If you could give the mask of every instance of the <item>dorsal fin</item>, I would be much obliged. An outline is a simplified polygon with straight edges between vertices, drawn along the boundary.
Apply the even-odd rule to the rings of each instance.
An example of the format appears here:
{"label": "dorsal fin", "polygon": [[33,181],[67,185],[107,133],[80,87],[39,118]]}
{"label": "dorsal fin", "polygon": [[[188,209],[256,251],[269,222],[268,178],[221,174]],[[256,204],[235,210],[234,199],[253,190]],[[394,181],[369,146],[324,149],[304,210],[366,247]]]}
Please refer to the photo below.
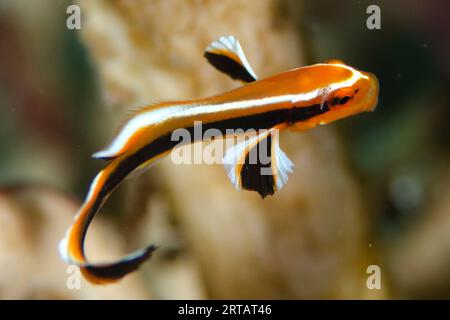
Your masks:
{"label": "dorsal fin", "polygon": [[204,55],[211,65],[220,71],[229,75],[231,78],[243,81],[249,83],[257,80],[257,77],[247,60],[245,55],[239,42],[234,36],[224,36],[217,40],[212,42],[206,49]]}

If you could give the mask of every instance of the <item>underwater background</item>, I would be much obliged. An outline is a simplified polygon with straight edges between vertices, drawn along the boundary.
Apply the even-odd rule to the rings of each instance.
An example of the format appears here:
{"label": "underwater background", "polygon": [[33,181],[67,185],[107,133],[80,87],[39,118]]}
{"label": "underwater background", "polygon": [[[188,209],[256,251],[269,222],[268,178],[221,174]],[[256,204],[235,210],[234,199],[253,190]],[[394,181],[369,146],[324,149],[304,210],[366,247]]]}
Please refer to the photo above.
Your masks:
{"label": "underwater background", "polygon": [[[105,0],[53,1],[0,0],[0,269],[0,299],[208,299],[314,299],[377,299],[450,298],[450,31],[447,20],[450,1],[395,1],[195,0],[109,1]],[[167,158],[140,177],[124,182],[95,220],[88,236],[87,252],[94,262],[117,258],[150,242],[161,245],[150,262],[117,284],[101,287],[82,281],[80,289],[67,286],[71,271],[58,257],[57,245],[81,204],[92,178],[105,164],[89,156],[106,145],[130,108],[166,100],[183,100],[215,94],[240,86],[209,66],[202,53],[209,42],[229,33],[238,37],[256,73],[263,77],[301,66],[336,59],[376,75],[381,86],[377,110],[304,132],[281,134],[281,144],[295,165],[295,171],[282,191],[263,200],[255,193],[236,191],[220,165],[175,165]],[[81,9],[81,29],[69,30],[67,8],[74,3]],[[367,26],[369,4],[380,7],[381,29],[370,30]],[[369,288],[370,265],[380,268],[381,288]]]}

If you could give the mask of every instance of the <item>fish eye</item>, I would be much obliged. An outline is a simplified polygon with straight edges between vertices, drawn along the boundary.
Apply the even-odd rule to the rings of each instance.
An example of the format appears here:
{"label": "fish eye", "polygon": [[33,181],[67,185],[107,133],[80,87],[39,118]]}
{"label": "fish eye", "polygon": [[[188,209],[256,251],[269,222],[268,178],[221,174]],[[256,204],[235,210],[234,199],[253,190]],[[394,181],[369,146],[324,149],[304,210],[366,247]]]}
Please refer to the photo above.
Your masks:
{"label": "fish eye", "polygon": [[346,96],[339,98],[337,102],[339,105],[343,105],[347,103],[351,98],[350,96]]}
{"label": "fish eye", "polygon": [[330,106],[336,106],[334,107],[342,106],[346,105],[349,101],[353,99],[355,95],[359,92],[359,88],[349,87],[347,88],[343,88],[333,94],[332,98],[329,101]]}
{"label": "fish eye", "polygon": [[346,96],[338,97],[334,97],[330,102],[330,104],[331,106],[344,105],[350,100],[354,97],[353,96],[345,95]]}

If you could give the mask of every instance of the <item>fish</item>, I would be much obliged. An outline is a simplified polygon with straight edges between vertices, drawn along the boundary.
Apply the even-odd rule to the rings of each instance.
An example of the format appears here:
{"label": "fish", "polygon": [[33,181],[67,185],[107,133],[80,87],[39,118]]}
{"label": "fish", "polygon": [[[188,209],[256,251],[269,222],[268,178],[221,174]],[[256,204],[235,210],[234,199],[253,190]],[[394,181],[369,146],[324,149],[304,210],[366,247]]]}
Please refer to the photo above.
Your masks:
{"label": "fish", "polygon": [[[223,158],[226,173],[236,189],[256,192],[263,198],[280,190],[287,183],[289,174],[293,172],[294,164],[280,148],[278,132],[284,130],[303,131],[363,112],[374,111],[378,102],[379,84],[375,75],[352,67],[339,60],[332,60],[298,68],[260,79],[251,67],[238,40],[233,36],[224,36],[208,45],[203,55],[213,67],[232,78],[241,82],[242,86],[232,90],[201,99],[157,103],[138,108],[119,129],[117,134],[107,147],[93,154],[93,158],[107,160],[107,165],[94,178],[83,204],[59,245],[60,257],[69,264],[79,266],[82,274],[90,282],[97,284],[113,283],[139,268],[142,263],[149,259],[158,247],[152,244],[130,254],[117,261],[92,264],[86,257],[84,247],[86,235],[91,221],[115,188],[129,176],[150,167],[181,145],[172,135],[180,128],[193,133],[196,122],[201,122],[203,130],[216,129],[226,138],[251,129],[255,134],[227,150]],[[266,146],[268,161],[255,160],[250,155],[262,145]],[[203,139],[201,134],[199,138],[189,141],[193,143]]]}

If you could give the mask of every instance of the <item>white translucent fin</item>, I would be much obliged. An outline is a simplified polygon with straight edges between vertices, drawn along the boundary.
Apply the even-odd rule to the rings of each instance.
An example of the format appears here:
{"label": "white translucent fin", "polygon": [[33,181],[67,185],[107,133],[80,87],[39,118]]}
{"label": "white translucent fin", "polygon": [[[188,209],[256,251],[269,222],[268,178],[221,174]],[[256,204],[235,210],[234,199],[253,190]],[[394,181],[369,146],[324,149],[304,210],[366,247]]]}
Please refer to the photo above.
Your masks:
{"label": "white translucent fin", "polygon": [[227,175],[231,181],[233,185],[237,190],[241,190],[241,185],[240,180],[238,176],[237,167],[241,158],[245,151],[249,149],[249,145],[253,143],[258,140],[258,135],[249,139],[245,139],[245,140],[228,149],[225,154],[222,160]]}
{"label": "white translucent fin", "polygon": [[239,174],[238,166],[241,165],[249,151],[262,140],[266,138],[271,134],[271,130],[267,130],[260,134],[247,138],[243,141],[228,149],[225,154],[223,158],[223,164],[227,175],[236,189],[241,190],[242,188],[240,179]]}
{"label": "white translucent fin", "polygon": [[278,135],[272,135],[272,170],[277,192],[287,183],[289,174],[293,173],[294,165],[290,159],[287,156],[281,149],[279,145],[279,139]]}
{"label": "white translucent fin", "polygon": [[90,156],[93,158],[99,159],[103,159],[107,160],[112,159],[118,156],[117,155],[117,154],[109,152],[109,150],[105,149],[107,150],[101,150],[94,153]]}
{"label": "white translucent fin", "polygon": [[244,67],[249,74],[256,80],[259,79],[251,67],[238,40],[234,36],[230,35],[228,36],[224,36],[217,40],[212,42],[206,49],[206,52],[214,53],[219,54],[224,54],[229,57],[233,59]]}

